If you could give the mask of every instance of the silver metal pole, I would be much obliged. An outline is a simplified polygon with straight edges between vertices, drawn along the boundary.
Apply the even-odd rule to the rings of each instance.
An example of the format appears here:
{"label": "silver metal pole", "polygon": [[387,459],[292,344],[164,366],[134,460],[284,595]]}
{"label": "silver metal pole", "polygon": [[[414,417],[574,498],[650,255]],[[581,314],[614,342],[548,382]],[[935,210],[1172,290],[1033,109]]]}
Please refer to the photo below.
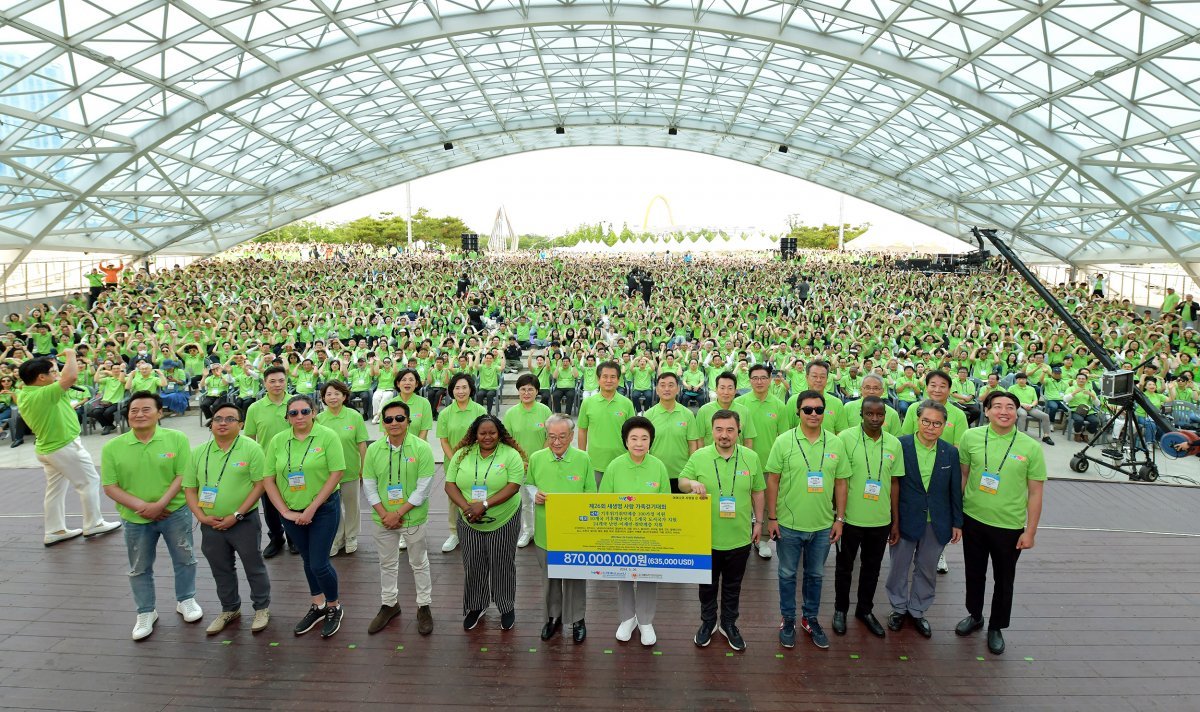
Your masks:
{"label": "silver metal pole", "polygon": [[407,243],[409,247],[411,247],[412,241],[412,221],[411,198],[411,181],[405,183],[406,189],[406,213],[407,235]]}

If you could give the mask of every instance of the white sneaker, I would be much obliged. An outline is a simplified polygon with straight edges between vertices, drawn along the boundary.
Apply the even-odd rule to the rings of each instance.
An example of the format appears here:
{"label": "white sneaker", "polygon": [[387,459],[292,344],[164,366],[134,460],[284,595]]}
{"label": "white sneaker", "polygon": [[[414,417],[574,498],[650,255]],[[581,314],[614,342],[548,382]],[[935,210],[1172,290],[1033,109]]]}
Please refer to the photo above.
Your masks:
{"label": "white sneaker", "polygon": [[121,521],[110,522],[102,521],[96,527],[90,528],[83,529],[83,537],[91,537],[107,533],[119,529],[122,525]]}
{"label": "white sneaker", "polygon": [[345,547],[345,554],[352,554],[356,552],[358,547],[356,540],[347,540]]}
{"label": "white sneaker", "polygon": [[523,548],[529,545],[529,544],[533,539],[533,533],[522,533],[519,537],[517,544],[518,548]]}
{"label": "white sneaker", "polygon": [[455,534],[451,534],[442,546],[442,553],[448,553],[457,548],[460,542],[459,537]]}
{"label": "white sneaker", "polygon": [[634,628],[637,627],[637,623],[636,618],[631,618],[621,623],[616,632],[616,639],[622,642],[627,642],[631,639]]}
{"label": "white sneaker", "polygon": [[948,565],[944,554],[940,554],[937,565],[937,573],[944,574],[948,572]]}
{"label": "white sneaker", "polygon": [[209,625],[206,630],[206,635],[214,635],[223,631],[228,624],[241,616],[240,611],[222,611]]}
{"label": "white sneaker", "polygon": [[757,551],[759,556],[764,559],[771,559],[773,556],[773,551],[771,548],[769,543],[765,540],[760,539],[760,540],[757,546]]}
{"label": "white sneaker", "polygon": [[45,535],[43,542],[46,547],[52,546],[58,543],[72,539],[80,536],[84,533],[83,529],[69,529]]}
{"label": "white sneaker", "polygon": [[176,612],[181,614],[187,623],[191,623],[199,621],[203,616],[203,612],[201,608],[194,598],[190,598],[177,603]]}
{"label": "white sneaker", "polygon": [[133,640],[140,640],[149,636],[153,631],[154,625],[158,619],[158,615],[156,611],[152,611],[148,613],[141,613],[137,615],[137,619],[131,635]]}
{"label": "white sneaker", "polygon": [[270,614],[269,609],[259,609],[261,610],[256,610],[253,618],[251,630],[254,633],[260,632],[266,628],[270,619]]}
{"label": "white sneaker", "polygon": [[656,642],[656,634],[652,624],[648,624],[646,625],[638,625],[639,632],[641,643],[645,646],[653,646]]}
{"label": "white sneaker", "polygon": [[406,540],[402,535],[399,541],[399,550],[403,551],[408,549],[408,545]]}

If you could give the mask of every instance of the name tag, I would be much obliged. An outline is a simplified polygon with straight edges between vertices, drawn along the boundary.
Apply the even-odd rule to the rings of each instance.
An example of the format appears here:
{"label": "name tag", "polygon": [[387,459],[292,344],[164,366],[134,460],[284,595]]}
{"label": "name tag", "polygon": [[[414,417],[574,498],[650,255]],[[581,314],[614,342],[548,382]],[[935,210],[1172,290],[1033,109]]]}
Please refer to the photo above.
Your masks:
{"label": "name tag", "polygon": [[876,501],[879,499],[881,492],[881,481],[877,480],[867,480],[865,485],[863,497],[869,500]]}
{"label": "name tag", "polygon": [[214,506],[218,490],[214,487],[202,487],[199,493],[199,499],[198,506],[204,509],[208,509]]}
{"label": "name tag", "polygon": [[979,490],[988,494],[996,494],[998,490],[1000,482],[1000,475],[997,473],[990,473],[985,471],[981,475]]}
{"label": "name tag", "polygon": [[387,496],[389,505],[399,505],[404,504],[405,500],[404,495],[404,489],[402,485],[392,485],[387,487]]}
{"label": "name tag", "polygon": [[723,497],[725,496],[719,498],[718,504],[719,506],[719,516],[722,518],[732,518],[736,517],[736,502],[734,497]]}
{"label": "name tag", "polygon": [[305,474],[301,471],[289,473],[287,476],[289,485],[289,491],[296,492],[306,490]]}
{"label": "name tag", "polygon": [[471,491],[471,500],[477,502],[481,502],[487,498],[487,488],[484,486],[474,486]]}
{"label": "name tag", "polygon": [[822,471],[810,471],[807,475],[807,491],[810,493],[824,493],[823,482],[824,476]]}

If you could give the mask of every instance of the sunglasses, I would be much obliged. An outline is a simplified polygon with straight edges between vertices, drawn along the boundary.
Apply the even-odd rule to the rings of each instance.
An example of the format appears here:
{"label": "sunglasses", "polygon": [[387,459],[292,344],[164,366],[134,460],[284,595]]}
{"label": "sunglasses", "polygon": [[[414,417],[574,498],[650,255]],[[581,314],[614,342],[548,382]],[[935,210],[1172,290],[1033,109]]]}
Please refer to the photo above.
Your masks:
{"label": "sunglasses", "polygon": [[824,406],[817,407],[809,406],[805,406],[800,408],[801,412],[806,415],[810,415],[814,414],[821,415],[825,413],[826,409]]}
{"label": "sunglasses", "polygon": [[395,416],[386,416],[381,419],[384,424],[398,423],[406,422],[408,416],[400,415]]}
{"label": "sunglasses", "polygon": [[294,417],[298,415],[302,415],[306,416],[311,414],[312,410],[308,408],[305,408],[297,410],[291,410],[287,411],[287,417]]}
{"label": "sunglasses", "polygon": [[212,418],[212,422],[216,424],[230,424],[239,422],[239,418],[234,416],[223,417],[220,416]]}

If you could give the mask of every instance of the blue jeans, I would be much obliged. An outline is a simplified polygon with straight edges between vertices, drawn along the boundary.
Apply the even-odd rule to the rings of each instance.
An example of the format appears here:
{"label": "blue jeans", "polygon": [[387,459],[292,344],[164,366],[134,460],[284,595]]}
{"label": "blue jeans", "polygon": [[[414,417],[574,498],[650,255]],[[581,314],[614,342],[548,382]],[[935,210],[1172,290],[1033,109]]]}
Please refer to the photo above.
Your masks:
{"label": "blue jeans", "polygon": [[1148,416],[1139,416],[1138,421],[1143,428],[1145,441],[1149,447],[1153,447],[1157,442],[1157,427],[1154,421]]}
{"label": "blue jeans", "polygon": [[796,576],[803,554],[803,600],[802,613],[805,618],[818,616],[823,578],[823,570],[830,547],[830,528],[814,532],[801,532],[781,526],[777,545],[778,559],[778,575],[781,615],[786,620],[796,620]]}
{"label": "blue jeans", "polygon": [[904,417],[909,407],[915,404],[917,402],[901,400],[897,400],[897,410],[900,417]]}
{"label": "blue jeans", "polygon": [[330,551],[341,519],[340,490],[334,492],[326,502],[318,509],[309,525],[299,525],[286,519],[282,521],[288,540],[295,544],[302,557],[304,573],[312,596],[324,595],[327,601],[338,601],[338,581],[337,574],[330,561]]}
{"label": "blue jeans", "polygon": [[163,539],[173,563],[176,600],[182,601],[195,597],[196,561],[193,552],[193,518],[189,509],[185,506],[176,510],[163,520],[142,524],[125,521],[123,528],[130,566],[129,579],[138,614],[153,612],[156,607],[156,601],[153,572],[158,540]]}

